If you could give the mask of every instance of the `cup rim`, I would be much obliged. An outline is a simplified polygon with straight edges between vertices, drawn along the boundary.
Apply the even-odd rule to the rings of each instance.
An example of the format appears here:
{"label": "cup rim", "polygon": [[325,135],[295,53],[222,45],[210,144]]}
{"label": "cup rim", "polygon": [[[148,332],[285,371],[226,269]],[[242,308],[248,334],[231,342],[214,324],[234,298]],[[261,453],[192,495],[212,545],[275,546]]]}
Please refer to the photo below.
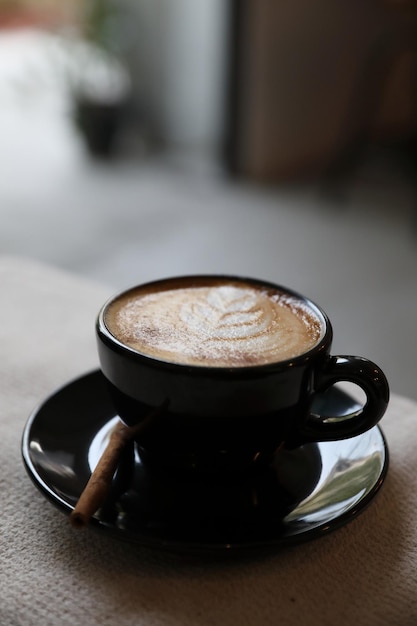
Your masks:
{"label": "cup rim", "polygon": [[[303,365],[316,355],[327,350],[331,344],[333,336],[333,330],[329,317],[323,309],[311,299],[296,291],[283,285],[266,280],[232,274],[222,274],[205,273],[199,274],[172,276],[136,284],[118,291],[107,299],[101,307],[96,319],[96,330],[98,337],[117,352],[137,361],[160,368],[199,373],[222,374],[234,372],[247,373],[275,371],[279,369],[286,368],[292,364]],[[162,359],[142,352],[124,343],[112,334],[105,322],[105,314],[109,306],[119,298],[140,288],[146,288],[185,280],[190,282],[205,280],[209,281],[220,280],[251,283],[280,291],[305,303],[322,321],[324,325],[324,331],[320,340],[309,350],[297,356],[283,360],[255,365],[229,366],[186,364]]]}

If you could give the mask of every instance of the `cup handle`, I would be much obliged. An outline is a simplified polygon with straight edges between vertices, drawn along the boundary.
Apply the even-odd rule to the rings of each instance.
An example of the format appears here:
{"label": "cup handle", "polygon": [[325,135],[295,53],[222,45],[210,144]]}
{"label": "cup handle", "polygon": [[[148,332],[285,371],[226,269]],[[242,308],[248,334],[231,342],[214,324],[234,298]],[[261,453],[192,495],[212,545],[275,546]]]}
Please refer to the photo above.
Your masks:
{"label": "cup handle", "polygon": [[361,357],[351,356],[332,356],[328,361],[324,368],[316,377],[315,386],[316,393],[323,392],[336,383],[344,381],[356,384],[364,391],[366,398],[365,405],[356,411],[340,416],[330,416],[311,413],[300,427],[302,436],[311,441],[328,441],[346,439],[359,435],[376,425],[385,413],[389,400],[389,386],[385,375],[375,363]]}

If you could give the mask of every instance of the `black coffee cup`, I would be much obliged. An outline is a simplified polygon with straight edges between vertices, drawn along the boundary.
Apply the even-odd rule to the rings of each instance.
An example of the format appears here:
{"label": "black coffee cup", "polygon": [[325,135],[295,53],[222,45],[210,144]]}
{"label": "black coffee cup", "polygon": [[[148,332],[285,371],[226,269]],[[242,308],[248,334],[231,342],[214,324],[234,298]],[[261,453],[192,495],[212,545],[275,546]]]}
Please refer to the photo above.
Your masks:
{"label": "black coffee cup", "polygon": [[[98,316],[96,327],[99,355],[102,372],[107,381],[116,411],[127,425],[137,424],[156,408],[162,407],[161,413],[136,437],[142,458],[161,466],[210,471],[242,469],[269,459],[281,445],[291,449],[312,442],[338,440],[356,436],[375,426],[384,414],[389,401],[389,387],[385,376],[379,367],[367,359],[355,356],[331,356],[332,330],[330,321],[322,309],[305,297],[289,289],[268,282],[231,276],[186,276],[147,283],[117,295],[104,304]],[[204,348],[212,341],[201,327],[201,315],[213,323],[212,311],[193,304],[193,298],[200,299],[200,292],[217,295],[216,288],[227,303],[226,319],[233,332],[226,342],[240,341],[236,329],[241,324],[245,333],[252,332],[251,325],[263,317],[251,300],[252,295],[240,297],[240,290],[254,290],[255,298],[269,298],[265,306],[276,307],[275,299],[295,311],[301,323],[314,328],[315,335],[310,346],[295,355],[281,358],[274,345],[264,349],[268,353],[266,363],[254,351],[247,362],[205,362]],[[110,326],[111,314],[121,303],[160,293],[165,294],[155,324],[152,319],[152,311],[132,308],[128,324],[138,319],[150,343],[154,337],[163,347],[169,343],[169,331],[177,313],[187,320],[184,353],[194,341],[200,354],[196,362],[182,357],[180,347],[175,355],[162,356],[151,349],[129,345]],[[354,413],[346,415],[317,415],[313,407],[321,394],[341,380],[356,384],[364,391],[366,398],[364,406]],[[279,328],[281,308],[272,314],[271,328]],[[179,290],[187,291],[185,304],[174,304]],[[247,308],[243,313],[237,310],[242,300]],[[197,326],[191,317],[195,309],[198,317]],[[267,341],[271,330],[262,327]],[[215,301],[216,316],[222,302]],[[287,333],[292,338],[292,330]]]}

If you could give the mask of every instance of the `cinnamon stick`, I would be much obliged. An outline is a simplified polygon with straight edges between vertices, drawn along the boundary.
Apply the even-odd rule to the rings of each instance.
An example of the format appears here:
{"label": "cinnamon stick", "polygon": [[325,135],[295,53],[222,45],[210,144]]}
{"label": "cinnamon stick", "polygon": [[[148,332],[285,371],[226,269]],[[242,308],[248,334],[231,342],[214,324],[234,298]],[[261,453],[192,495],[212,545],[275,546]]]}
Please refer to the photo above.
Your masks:
{"label": "cinnamon stick", "polygon": [[127,443],[147,428],[156,417],[160,415],[163,410],[167,405],[167,401],[159,407],[150,412],[143,420],[134,426],[128,427],[120,421],[112,433],[107,446],[99,460],[86,485],[75,507],[70,515],[70,522],[73,527],[79,529],[86,527],[94,514],[98,510],[105,500],[109,492],[114,474],[118,466],[121,455]]}

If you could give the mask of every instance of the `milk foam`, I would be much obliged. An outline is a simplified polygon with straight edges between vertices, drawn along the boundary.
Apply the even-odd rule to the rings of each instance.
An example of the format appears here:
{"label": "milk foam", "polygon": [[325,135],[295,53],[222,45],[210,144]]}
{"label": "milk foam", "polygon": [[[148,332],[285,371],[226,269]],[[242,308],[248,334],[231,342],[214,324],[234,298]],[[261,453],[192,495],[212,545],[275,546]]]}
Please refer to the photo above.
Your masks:
{"label": "milk foam", "polygon": [[319,342],[323,334],[321,321],[302,301],[277,291],[242,282],[217,282],[211,285],[183,286],[163,290],[142,292],[140,288],[117,299],[108,309],[105,319],[106,326],[119,341],[142,353],[166,361],[192,365],[235,367],[264,364],[290,359],[306,352]]}

